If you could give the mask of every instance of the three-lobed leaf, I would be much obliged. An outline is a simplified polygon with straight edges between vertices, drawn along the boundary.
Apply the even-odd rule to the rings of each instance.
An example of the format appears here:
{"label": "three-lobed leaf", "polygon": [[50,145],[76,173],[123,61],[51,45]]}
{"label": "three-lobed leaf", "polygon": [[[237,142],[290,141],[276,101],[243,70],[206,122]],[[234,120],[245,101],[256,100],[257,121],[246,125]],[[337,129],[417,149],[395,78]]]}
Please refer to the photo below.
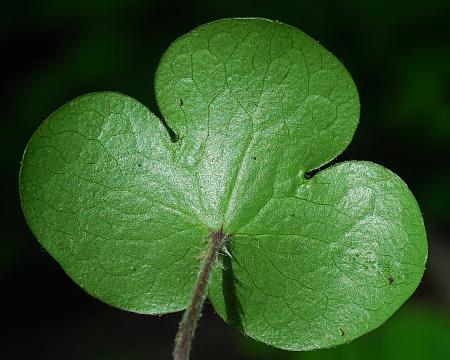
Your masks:
{"label": "three-lobed leaf", "polygon": [[393,173],[374,163],[353,161],[337,164],[306,180],[305,173],[327,163],[343,151],[353,136],[359,117],[359,97],[350,75],[334,56],[301,31],[281,23],[260,19],[228,19],[205,24],[175,41],[165,53],[156,72],[155,91],[162,116],[179,138],[174,144],[160,121],[145,107],[130,97],[108,92],[88,94],[71,101],[52,114],[34,134],[26,149],[20,175],[20,190],[24,213],[33,233],[73,280],[95,297],[120,308],[141,313],[160,314],[187,308],[211,232],[221,229],[231,237],[226,247],[231,254],[222,256],[210,284],[209,296],[218,313],[251,337],[285,349],[302,350],[326,347],[349,341],[380,325],[412,294],[422,277],[427,251],[425,231],[418,206],[405,184]]}

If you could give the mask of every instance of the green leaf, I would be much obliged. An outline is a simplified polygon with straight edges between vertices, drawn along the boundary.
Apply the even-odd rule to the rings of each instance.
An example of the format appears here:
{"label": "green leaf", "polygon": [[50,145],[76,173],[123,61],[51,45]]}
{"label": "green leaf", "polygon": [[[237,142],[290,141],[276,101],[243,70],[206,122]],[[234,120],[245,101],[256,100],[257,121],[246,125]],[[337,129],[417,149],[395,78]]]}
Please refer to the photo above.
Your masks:
{"label": "green leaf", "polygon": [[26,150],[21,171],[20,182],[22,205],[29,225],[40,242],[61,265],[71,278],[92,295],[112,305],[131,311],[155,314],[181,310],[188,304],[191,290],[197,276],[199,255],[206,246],[209,233],[208,226],[197,217],[200,208],[194,176],[175,162],[176,150],[161,122],[137,101],[123,95],[105,92],[82,96],[63,106],[46,120],[33,136]]}
{"label": "green leaf", "polygon": [[[376,164],[356,161],[338,164],[320,172],[308,181],[304,181],[291,196],[273,197],[235,237],[228,249],[233,257],[233,262],[215,274],[210,292],[216,310],[226,319],[242,327],[247,334],[257,339],[284,349],[305,350],[327,347],[349,341],[373,329],[385,321],[414,291],[422,276],[426,249],[420,212],[413,198],[403,182],[391,172]],[[227,280],[227,273],[232,271],[233,280]],[[226,292],[235,298],[227,302]]]}
{"label": "green leaf", "polygon": [[349,162],[335,165],[307,179],[304,174],[329,162],[346,148],[356,128],[359,115],[359,100],[353,80],[339,61],[315,41],[293,27],[263,19],[228,19],[205,24],[175,41],[165,53],[156,72],[155,93],[163,117],[179,140],[174,144],[161,122],[144,106],[127,96],[107,92],[84,95],[65,105],[50,116],[33,135],[24,154],[20,177],[21,200],[26,219],[36,237],[72,278],[89,293],[107,303],[130,311],[157,314],[186,309],[212,232],[222,229],[230,238],[227,246],[232,258],[224,254],[214,272],[209,295],[218,313],[251,337],[285,349],[302,350],[326,347],[349,341],[380,325],[413,293],[423,274],[427,250],[425,231],[418,206],[404,183],[388,170],[369,162]]}

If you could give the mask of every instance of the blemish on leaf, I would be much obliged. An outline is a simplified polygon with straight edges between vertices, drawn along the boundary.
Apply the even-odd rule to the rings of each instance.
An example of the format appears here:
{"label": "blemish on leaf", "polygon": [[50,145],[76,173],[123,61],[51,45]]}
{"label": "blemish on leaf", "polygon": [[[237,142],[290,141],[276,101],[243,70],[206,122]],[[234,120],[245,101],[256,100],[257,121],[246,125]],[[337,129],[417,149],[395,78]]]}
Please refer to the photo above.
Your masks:
{"label": "blemish on leaf", "polygon": [[391,276],[390,275],[387,279],[388,285],[390,285],[394,283],[394,278]]}
{"label": "blemish on leaf", "polygon": [[184,105],[184,102],[182,98],[180,98],[179,101],[179,105],[180,107]]}
{"label": "blemish on leaf", "polygon": [[252,159],[255,160],[256,160],[256,156],[253,156]]}
{"label": "blemish on leaf", "polygon": [[339,327],[340,334],[341,336],[345,336],[345,332],[343,328],[341,327]]}
{"label": "blemish on leaf", "polygon": [[138,167],[142,167],[142,164],[140,163],[137,164]]}

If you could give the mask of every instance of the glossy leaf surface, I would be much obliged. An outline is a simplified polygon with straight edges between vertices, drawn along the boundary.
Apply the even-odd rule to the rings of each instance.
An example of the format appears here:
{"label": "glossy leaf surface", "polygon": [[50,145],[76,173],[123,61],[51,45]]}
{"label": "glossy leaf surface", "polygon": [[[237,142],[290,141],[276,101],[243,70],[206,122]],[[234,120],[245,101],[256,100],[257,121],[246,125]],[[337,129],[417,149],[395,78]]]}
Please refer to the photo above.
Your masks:
{"label": "glossy leaf surface", "polygon": [[164,54],[156,73],[155,92],[162,115],[179,140],[173,143],[161,122],[145,106],[124,95],[106,92],[83,95],[60,108],[41,125],[28,144],[21,167],[20,186],[23,210],[33,233],[73,280],[91,294],[112,305],[135,312],[158,314],[184,309],[188,304],[211,231],[222,229],[232,238],[227,246],[232,257],[222,256],[210,284],[210,297],[219,314],[252,337],[281,348],[299,350],[327,347],[352,340],[384,322],[413,292],[421,279],[427,254],[426,237],[420,211],[410,191],[398,177],[382,167],[368,162],[345,162],[319,172],[310,180],[304,174],[330,161],[345,149],[354,134],[359,116],[359,101],[354,83],[340,61],[311,38],[293,27],[263,19],[228,19],[203,25],[175,41]]}

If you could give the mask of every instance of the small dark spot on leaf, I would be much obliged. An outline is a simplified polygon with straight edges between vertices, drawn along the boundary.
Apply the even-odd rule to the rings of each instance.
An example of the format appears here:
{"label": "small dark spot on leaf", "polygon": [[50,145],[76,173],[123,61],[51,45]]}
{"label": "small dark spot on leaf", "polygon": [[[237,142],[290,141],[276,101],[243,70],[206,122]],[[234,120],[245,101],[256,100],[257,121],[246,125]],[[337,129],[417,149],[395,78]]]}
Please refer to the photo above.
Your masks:
{"label": "small dark spot on leaf", "polygon": [[339,327],[340,334],[341,336],[345,336],[345,332],[343,328]]}
{"label": "small dark spot on leaf", "polygon": [[138,167],[142,167],[142,164],[138,163],[137,165]]}
{"label": "small dark spot on leaf", "polygon": [[256,160],[256,156],[251,157],[254,159],[252,160]]}
{"label": "small dark spot on leaf", "polygon": [[181,97],[179,100],[179,105],[182,106],[184,105],[183,99]]}
{"label": "small dark spot on leaf", "polygon": [[390,275],[387,279],[388,283],[388,285],[390,285],[394,283],[394,278],[391,276]]}

